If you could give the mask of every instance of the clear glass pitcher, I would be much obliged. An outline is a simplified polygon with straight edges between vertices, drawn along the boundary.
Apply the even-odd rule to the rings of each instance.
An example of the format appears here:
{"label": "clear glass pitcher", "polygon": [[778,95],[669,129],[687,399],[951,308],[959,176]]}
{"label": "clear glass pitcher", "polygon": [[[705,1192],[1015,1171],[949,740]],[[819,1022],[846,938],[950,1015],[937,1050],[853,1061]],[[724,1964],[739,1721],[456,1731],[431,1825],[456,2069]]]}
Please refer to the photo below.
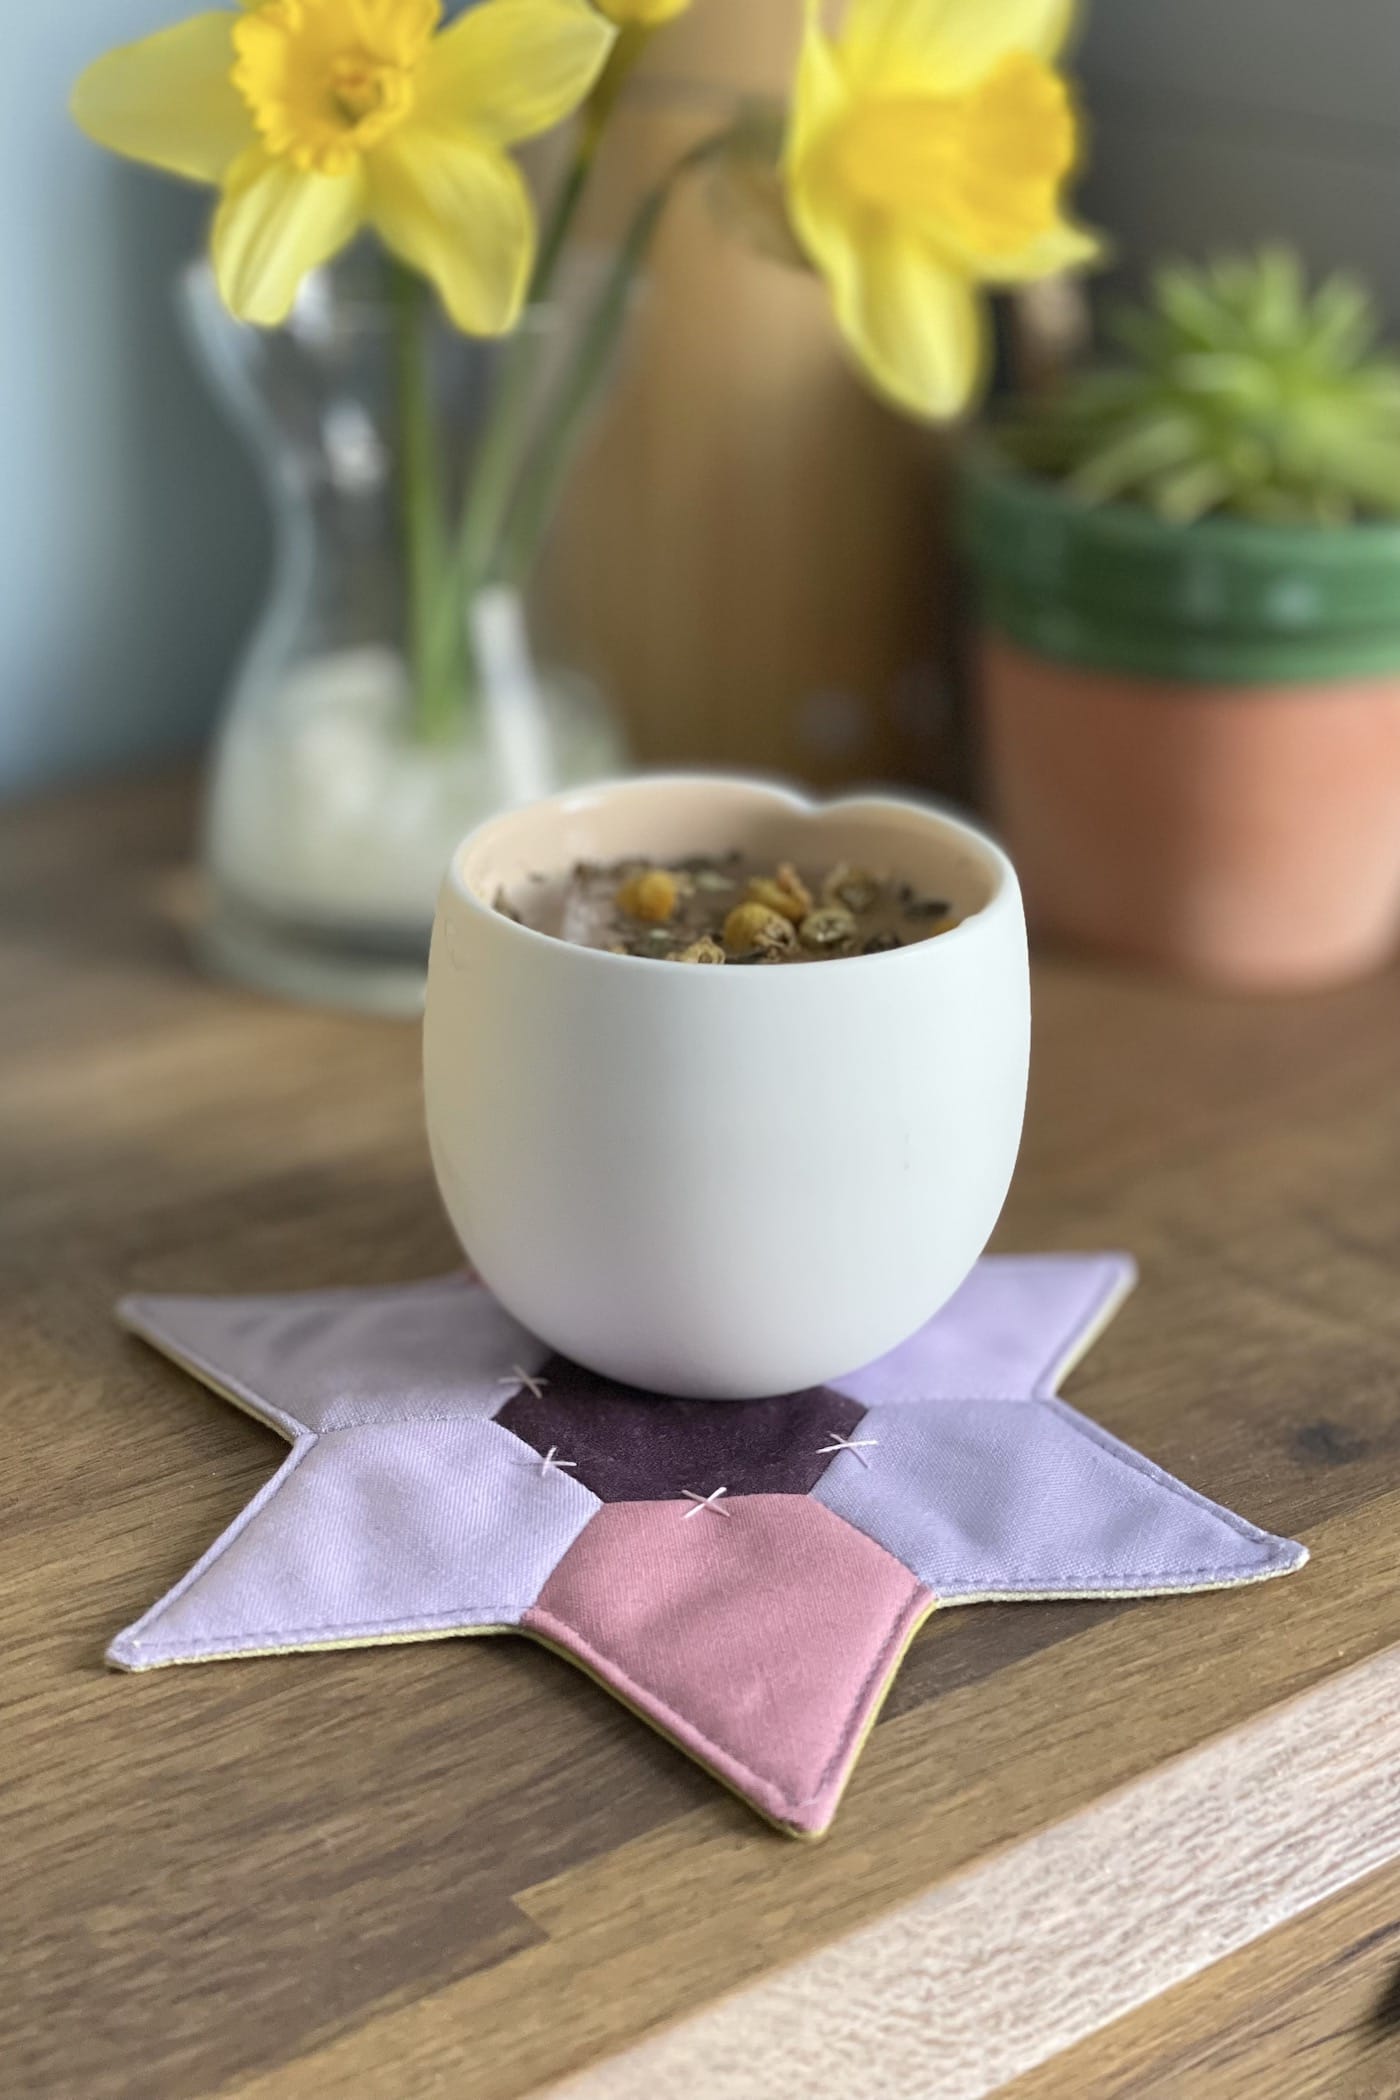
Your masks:
{"label": "clear glass pitcher", "polygon": [[[358,251],[308,280],[285,327],[263,332],[236,322],[221,305],[207,265],[193,267],[182,284],[184,312],[203,365],[258,461],[274,519],[272,581],[260,619],[233,681],[215,744],[206,797],[203,854],[208,896],[199,945],[212,968],[289,996],[366,1009],[411,1014],[421,1005],[428,941],[440,876],[460,836],[493,811],[622,768],[622,736],[593,685],[572,671],[536,668],[520,595],[494,584],[458,607],[452,671],[427,710],[410,666],[411,589],[401,456],[401,331],[382,259]],[[454,516],[471,473],[475,440],[501,371],[501,348],[457,336],[435,320],[426,337],[424,366],[446,517]],[[560,325],[548,314],[527,316],[524,327],[550,330]],[[554,347],[547,342],[538,364],[546,385]]]}

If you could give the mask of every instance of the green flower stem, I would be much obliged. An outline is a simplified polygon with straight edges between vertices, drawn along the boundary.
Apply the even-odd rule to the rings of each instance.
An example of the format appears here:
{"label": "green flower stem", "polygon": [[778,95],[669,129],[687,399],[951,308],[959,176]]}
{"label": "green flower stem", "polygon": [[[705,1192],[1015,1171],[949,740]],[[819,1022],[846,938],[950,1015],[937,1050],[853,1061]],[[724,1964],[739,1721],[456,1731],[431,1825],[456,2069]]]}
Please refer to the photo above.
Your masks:
{"label": "green flower stem", "polygon": [[607,276],[574,358],[549,409],[533,453],[522,470],[519,488],[501,537],[497,572],[503,580],[519,587],[529,574],[586,427],[590,411],[606,377],[628,309],[632,289],[669,198],[669,185],[661,185],[646,197]]}
{"label": "green flower stem", "polygon": [[504,524],[528,441],[533,389],[543,345],[539,330],[531,325],[531,314],[549,295],[563,250],[584,197],[604,132],[620,93],[649,38],[648,30],[632,28],[621,31],[583,112],[574,155],[544,228],[528,292],[525,321],[504,352],[500,384],[472,466],[455,559],[449,618],[492,577]]}
{"label": "green flower stem", "polygon": [[442,741],[454,728],[464,695],[462,658],[451,626],[438,617],[447,575],[447,544],[428,362],[427,287],[415,274],[394,263],[391,270],[399,428],[399,480],[407,580],[409,658],[418,731],[425,740]]}
{"label": "green flower stem", "polygon": [[530,573],[607,374],[630,306],[632,291],[670,199],[683,179],[728,146],[734,134],[731,127],[705,138],[680,158],[643,200],[629,228],[591,314],[573,362],[563,376],[521,480],[503,537],[495,572],[501,580],[519,586]]}
{"label": "green flower stem", "polygon": [[536,304],[548,293],[567,237],[581,203],[606,129],[622,90],[655,31],[640,25],[627,25],[618,34],[608,60],[582,112],[574,156],[555,200],[543,234],[532,278],[530,298]]}

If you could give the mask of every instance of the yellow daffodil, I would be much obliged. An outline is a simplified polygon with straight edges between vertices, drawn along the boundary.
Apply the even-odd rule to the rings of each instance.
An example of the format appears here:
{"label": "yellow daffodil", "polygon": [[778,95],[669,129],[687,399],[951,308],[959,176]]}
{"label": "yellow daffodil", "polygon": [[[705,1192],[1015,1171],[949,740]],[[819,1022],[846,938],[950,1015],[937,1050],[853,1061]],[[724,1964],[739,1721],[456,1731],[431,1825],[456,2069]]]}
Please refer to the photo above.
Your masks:
{"label": "yellow daffodil", "polygon": [[691,0],[594,0],[596,4],[609,19],[620,26],[657,27],[683,12],[691,4]]}
{"label": "yellow daffodil", "polygon": [[486,0],[442,31],[440,0],[246,0],[240,12],[207,12],[97,60],[78,81],[71,106],[79,125],[104,147],[221,189],[212,235],[213,262],[222,298],[238,317],[267,326],[285,320],[302,279],[368,224],[396,254],[435,283],[454,322],[468,333],[496,336],[515,325],[529,279],[536,236],[528,189],[505,149],[562,121],[588,93],[615,34],[586,0]]}
{"label": "yellow daffodil", "polygon": [[838,36],[825,33],[816,0],[811,0],[784,160],[789,202],[799,238],[827,282],[843,335],[880,390],[900,408],[930,418],[953,415],[971,399],[985,368],[985,324],[978,287],[1023,283],[1083,263],[1095,253],[1092,239],[1061,216],[1060,191],[1077,158],[1076,119],[1065,80],[1054,68],[1071,17],[1071,0],[851,0]]}

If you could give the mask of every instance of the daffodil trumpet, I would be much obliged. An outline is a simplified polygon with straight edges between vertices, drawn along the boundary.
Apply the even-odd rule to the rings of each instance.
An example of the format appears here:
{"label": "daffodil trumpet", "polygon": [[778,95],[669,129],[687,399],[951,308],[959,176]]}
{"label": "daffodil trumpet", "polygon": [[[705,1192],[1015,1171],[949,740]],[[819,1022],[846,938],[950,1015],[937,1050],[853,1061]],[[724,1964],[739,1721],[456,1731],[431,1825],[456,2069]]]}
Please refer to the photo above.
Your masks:
{"label": "daffodil trumpet", "polygon": [[810,0],[783,164],[790,212],[800,242],[826,282],[841,335],[875,387],[901,411],[931,420],[963,412],[979,391],[987,366],[985,291],[1019,285],[1087,264],[1096,254],[1095,240],[1063,215],[1062,193],[1078,159],[1078,123],[1070,91],[1057,63],[1073,18],[1071,0],[849,0],[835,35],[827,31],[820,0]]}
{"label": "daffodil trumpet", "polygon": [[251,0],[239,9],[205,12],[96,60],[75,85],[72,111],[88,134],[112,150],[220,189],[210,248],[220,292],[234,315],[265,326],[285,321],[302,279],[369,226],[395,255],[434,283],[454,324],[472,335],[508,334],[519,316],[534,258],[535,228],[531,199],[509,149],[565,120],[587,96],[606,60],[616,32],[588,0],[485,0],[443,28],[440,0]]}

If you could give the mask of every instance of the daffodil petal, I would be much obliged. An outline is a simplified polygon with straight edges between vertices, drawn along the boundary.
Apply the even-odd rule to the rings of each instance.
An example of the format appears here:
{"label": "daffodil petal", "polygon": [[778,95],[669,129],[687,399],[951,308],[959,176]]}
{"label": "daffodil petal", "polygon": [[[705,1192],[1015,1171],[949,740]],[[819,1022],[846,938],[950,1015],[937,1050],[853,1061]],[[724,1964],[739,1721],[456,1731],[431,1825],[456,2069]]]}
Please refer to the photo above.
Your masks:
{"label": "daffodil petal", "polygon": [[70,113],[84,132],[104,148],[193,180],[216,183],[256,136],[249,113],[231,78],[233,14],[212,12],[195,16],[140,41],[111,50],[86,69],[73,88]]}
{"label": "daffodil petal", "polygon": [[835,47],[823,28],[818,11],[819,0],[809,0],[806,25],[792,95],[785,155],[788,170],[796,170],[820,138],[839,118],[849,99]]}
{"label": "daffodil petal", "polygon": [[600,73],[616,35],[611,25],[585,0],[484,0],[432,41],[422,60],[417,81],[416,121],[422,126],[453,133],[469,130],[503,144],[531,137],[557,124],[579,106]]}
{"label": "daffodil petal", "polygon": [[414,123],[403,126],[368,157],[371,222],[388,247],[434,282],[455,325],[469,334],[491,336],[509,332],[519,315],[532,268],[535,240],[533,207],[516,165],[495,147],[469,138],[444,136]]}
{"label": "daffodil petal", "polygon": [[907,89],[955,93],[976,82],[1010,51],[1025,51],[1049,63],[1060,53],[1074,20],[1075,0],[852,0],[839,39],[853,74],[867,83],[877,79],[891,92]]}
{"label": "daffodil petal", "polygon": [[1085,269],[1100,257],[1102,243],[1093,233],[1066,220],[1060,220],[1021,250],[1008,256],[999,256],[984,263],[976,272],[982,282],[998,285],[1024,284],[1069,271]]}
{"label": "daffodil petal", "polygon": [[840,332],[877,389],[902,411],[927,420],[947,420],[966,408],[981,384],[987,360],[984,318],[973,287],[965,277],[950,270],[926,244],[875,213],[852,219],[839,210],[816,208],[809,193],[799,218],[799,232],[828,284]]}
{"label": "daffodil petal", "polygon": [[691,4],[691,0],[596,0],[596,5],[618,25],[635,25],[646,28],[656,27],[675,18]]}
{"label": "daffodil petal", "polygon": [[304,275],[327,261],[353,236],[365,217],[366,187],[361,166],[335,176],[300,170],[286,157],[273,157],[257,146],[242,156],[228,176],[212,230],[211,250],[219,292],[232,313],[246,321],[269,327],[285,321]]}

